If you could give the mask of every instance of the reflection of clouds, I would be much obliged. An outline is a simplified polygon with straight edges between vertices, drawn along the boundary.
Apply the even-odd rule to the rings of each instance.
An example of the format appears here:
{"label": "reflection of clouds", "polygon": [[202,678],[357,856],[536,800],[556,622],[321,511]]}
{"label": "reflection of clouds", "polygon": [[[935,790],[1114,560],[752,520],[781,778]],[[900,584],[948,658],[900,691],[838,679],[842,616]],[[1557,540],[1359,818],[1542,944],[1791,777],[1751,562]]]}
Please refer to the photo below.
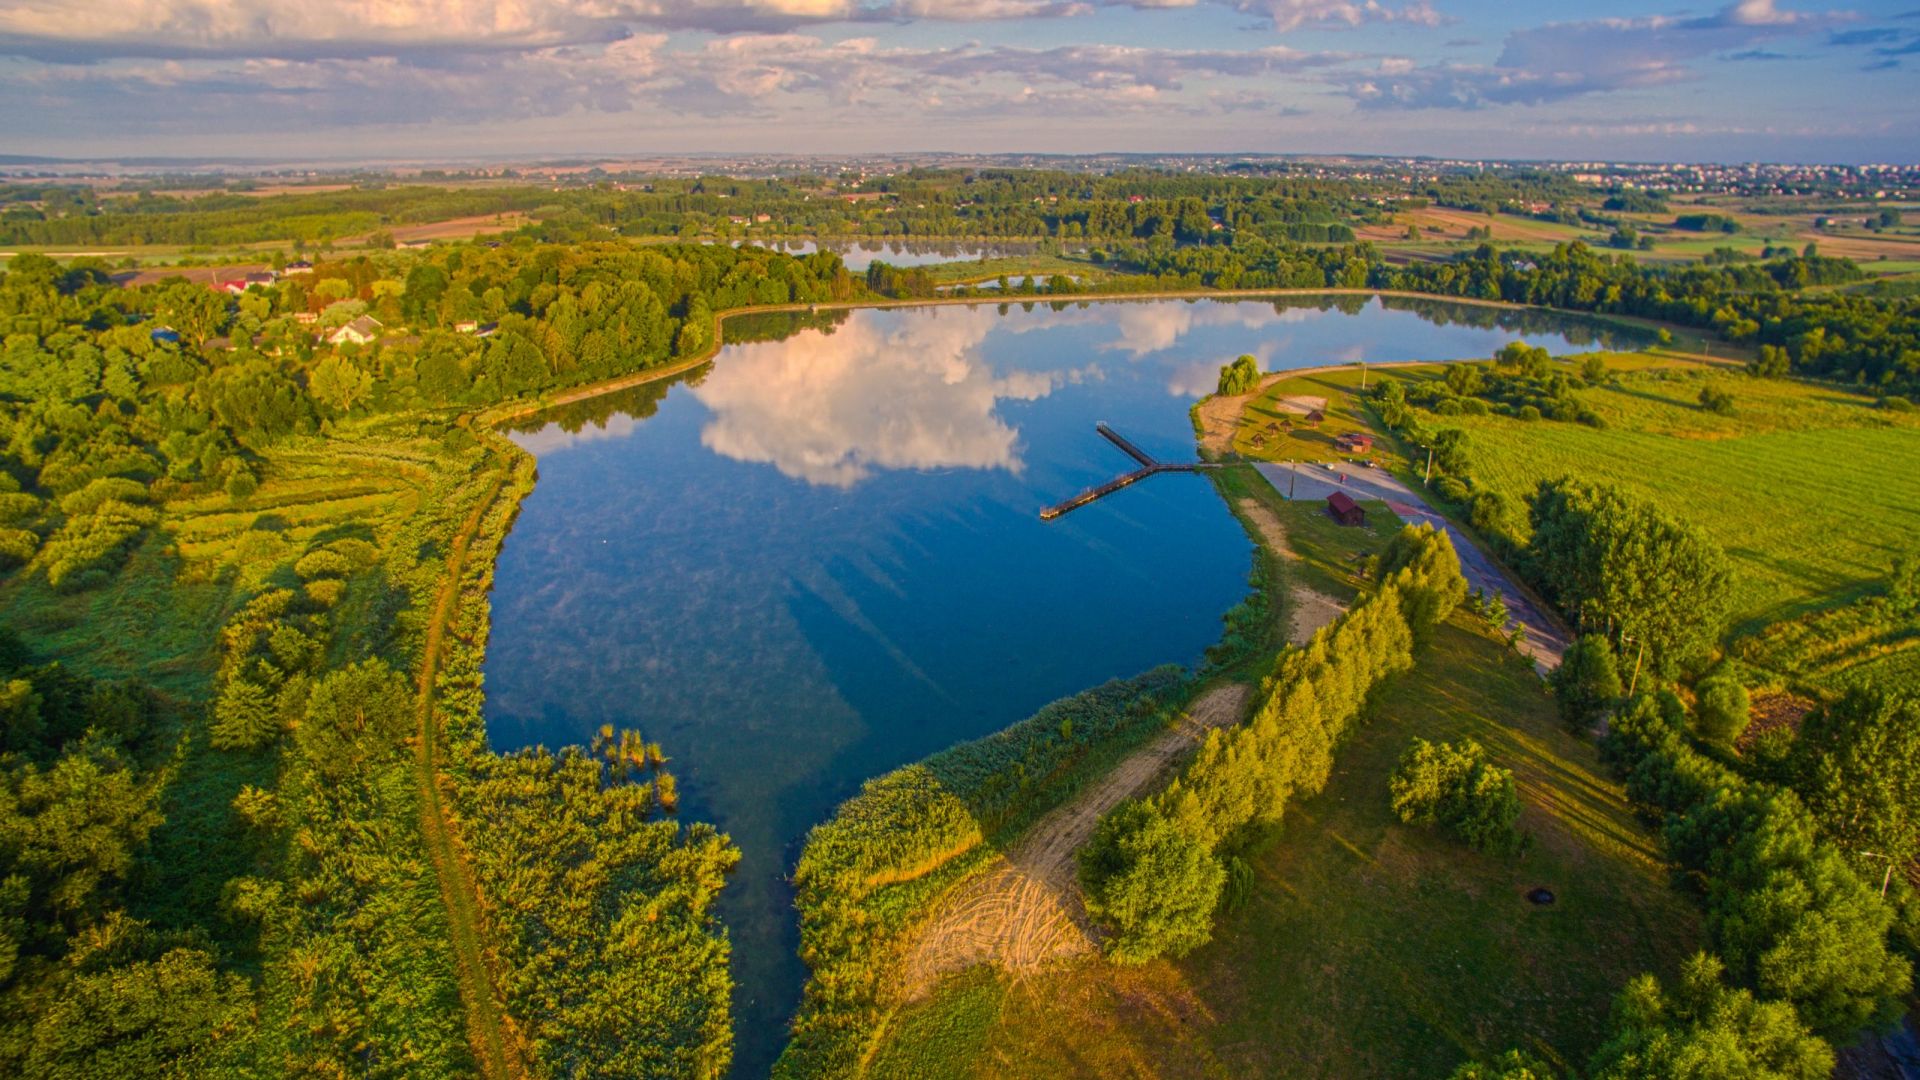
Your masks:
{"label": "reflection of clouds", "polygon": [[1066,325],[1111,328],[1115,337],[1097,347],[1103,351],[1122,351],[1137,360],[1172,348],[1193,331],[1206,328],[1236,328],[1256,331],[1278,326],[1300,324],[1329,314],[1315,307],[1287,306],[1276,311],[1272,301],[1234,300],[1162,301],[1091,302],[1085,306],[1047,313],[1044,319],[1010,321],[1008,332],[1025,333]]}
{"label": "reflection of clouds", "polygon": [[556,423],[550,423],[534,431],[513,433],[509,436],[518,446],[537,457],[595,440],[626,437],[638,427],[642,420],[623,413],[616,413],[600,421],[589,422],[577,431],[569,432]]}
{"label": "reflection of clouds", "polygon": [[771,464],[785,475],[815,484],[849,487],[877,469],[921,469],[948,467],[1019,470],[1018,432],[993,414],[998,399],[1034,400],[1085,374],[1018,371],[997,378],[979,356],[979,344],[1001,321],[991,309],[947,308],[921,313],[886,332],[873,314],[858,312],[830,336],[810,329],[783,341],[735,346],[693,393],[714,415],[700,434],[703,446],[732,459]]}

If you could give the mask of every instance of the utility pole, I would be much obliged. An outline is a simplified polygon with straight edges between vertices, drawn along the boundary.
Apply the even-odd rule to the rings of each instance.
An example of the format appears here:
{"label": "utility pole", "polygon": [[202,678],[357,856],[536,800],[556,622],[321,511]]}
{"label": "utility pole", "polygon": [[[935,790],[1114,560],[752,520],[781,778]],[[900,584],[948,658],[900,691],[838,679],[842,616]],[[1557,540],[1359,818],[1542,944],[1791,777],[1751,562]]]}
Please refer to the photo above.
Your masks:
{"label": "utility pole", "polygon": [[1289,459],[1289,490],[1287,498],[1291,502],[1294,498],[1294,487],[1297,476],[1297,472],[1293,459]]}
{"label": "utility pole", "polygon": [[1629,686],[1628,697],[1632,696],[1637,686],[1637,679],[1644,653],[1644,640],[1623,635],[1623,640],[1630,641],[1638,641],[1638,648],[1636,654],[1636,659]]}
{"label": "utility pole", "polygon": [[1362,375],[1361,391],[1364,393],[1367,388],[1367,366],[1365,361],[1361,360],[1359,363]]}
{"label": "utility pole", "polygon": [[1430,445],[1428,448],[1428,456],[1424,482],[1427,486],[1431,487],[1431,475],[1433,459],[1433,449]]}
{"label": "utility pole", "polygon": [[1886,862],[1886,869],[1883,875],[1883,882],[1880,894],[1884,900],[1890,881],[1891,871],[1895,861],[1889,856],[1883,854],[1862,850],[1857,853],[1864,856],[1881,859]]}

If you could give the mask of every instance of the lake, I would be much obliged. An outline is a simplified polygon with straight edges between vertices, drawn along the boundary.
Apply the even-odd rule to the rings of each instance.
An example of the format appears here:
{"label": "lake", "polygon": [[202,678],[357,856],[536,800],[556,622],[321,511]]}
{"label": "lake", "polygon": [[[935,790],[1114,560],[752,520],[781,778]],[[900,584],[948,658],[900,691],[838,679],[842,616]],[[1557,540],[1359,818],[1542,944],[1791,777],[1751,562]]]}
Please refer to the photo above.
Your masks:
{"label": "lake", "polygon": [[975,261],[987,258],[1031,255],[1038,249],[1035,243],[946,240],[806,240],[747,240],[734,242],[753,244],[800,257],[823,250],[838,253],[849,270],[862,273],[876,260],[897,267],[920,266],[959,261]]}
{"label": "lake", "polygon": [[1214,388],[1220,364],[1249,352],[1269,371],[1337,362],[1479,358],[1518,338],[1564,353],[1607,337],[1594,324],[1494,308],[1352,296],[1318,299],[1005,303],[732,318],[715,363],[685,376],[586,401],[524,423],[512,438],[538,458],[540,476],[498,558],[486,670],[488,733],[495,749],[585,742],[603,722],[640,729],[663,746],[681,783],[683,819],[715,821],[744,852],[721,906],[735,946],[737,1075],[765,1075],[804,980],[786,879],[805,833],[867,779],[949,745],[998,730],[1053,699],[1164,663],[1194,663],[1218,636],[1221,615],[1246,594],[1253,547],[1203,474],[1160,474],[1048,524],[1038,510],[1133,467],[1093,426],[1101,419],[1163,461],[1194,459],[1189,404]]}

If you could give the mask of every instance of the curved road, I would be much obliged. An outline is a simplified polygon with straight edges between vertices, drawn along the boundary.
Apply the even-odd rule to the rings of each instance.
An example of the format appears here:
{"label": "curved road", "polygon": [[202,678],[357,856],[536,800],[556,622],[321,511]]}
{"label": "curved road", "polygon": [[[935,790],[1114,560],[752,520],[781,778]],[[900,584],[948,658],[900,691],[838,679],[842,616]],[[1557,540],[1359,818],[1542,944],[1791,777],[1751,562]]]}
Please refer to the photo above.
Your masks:
{"label": "curved road", "polygon": [[1511,616],[1526,628],[1521,650],[1533,658],[1537,669],[1544,672],[1557,666],[1570,641],[1558,622],[1539,607],[1519,584],[1469,537],[1432,509],[1422,496],[1382,469],[1340,464],[1331,470],[1323,464],[1256,462],[1256,468],[1285,497],[1291,484],[1294,499],[1322,502],[1337,489],[1358,500],[1381,500],[1405,521],[1428,524],[1447,533],[1460,558],[1470,588],[1503,594]]}

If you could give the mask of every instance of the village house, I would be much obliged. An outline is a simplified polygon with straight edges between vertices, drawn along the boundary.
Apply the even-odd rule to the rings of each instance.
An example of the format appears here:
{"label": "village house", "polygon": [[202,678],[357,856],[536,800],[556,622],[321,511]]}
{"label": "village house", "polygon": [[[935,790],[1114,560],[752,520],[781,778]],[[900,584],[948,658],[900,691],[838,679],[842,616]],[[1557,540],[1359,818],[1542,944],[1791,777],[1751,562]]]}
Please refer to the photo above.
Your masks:
{"label": "village house", "polygon": [[253,288],[268,288],[273,286],[278,278],[271,272],[256,272],[244,274],[224,281],[216,279],[212,284],[213,289],[235,295],[240,295]]}
{"label": "village house", "polygon": [[302,274],[311,274],[315,268],[310,261],[302,260],[296,260],[285,265],[281,272],[282,277]]}
{"label": "village house", "polygon": [[1328,514],[1342,526],[1360,526],[1365,524],[1365,512],[1345,492],[1335,491],[1327,497]]}
{"label": "village house", "polygon": [[362,315],[324,335],[328,344],[338,345],[345,344],[365,344],[375,340],[382,325],[378,320],[366,315]]}
{"label": "village house", "polygon": [[1354,432],[1341,434],[1336,440],[1337,447],[1343,452],[1363,454],[1370,454],[1374,448],[1374,439],[1372,435],[1367,433]]}

